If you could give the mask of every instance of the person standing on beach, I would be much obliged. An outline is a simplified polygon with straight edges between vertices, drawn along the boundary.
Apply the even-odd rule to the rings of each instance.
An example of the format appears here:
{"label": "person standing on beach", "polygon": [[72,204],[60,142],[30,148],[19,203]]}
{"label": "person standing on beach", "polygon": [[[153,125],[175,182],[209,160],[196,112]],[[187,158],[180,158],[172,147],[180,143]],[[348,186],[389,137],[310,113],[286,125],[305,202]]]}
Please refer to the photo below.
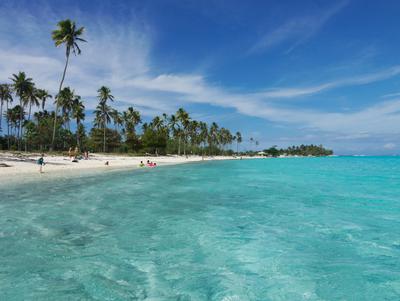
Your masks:
{"label": "person standing on beach", "polygon": [[43,173],[43,169],[42,171],[44,164],[45,166],[44,157],[43,159],[44,155],[45,154],[41,154],[41,156],[38,160],[37,163],[40,167],[39,168],[39,172],[42,173]]}

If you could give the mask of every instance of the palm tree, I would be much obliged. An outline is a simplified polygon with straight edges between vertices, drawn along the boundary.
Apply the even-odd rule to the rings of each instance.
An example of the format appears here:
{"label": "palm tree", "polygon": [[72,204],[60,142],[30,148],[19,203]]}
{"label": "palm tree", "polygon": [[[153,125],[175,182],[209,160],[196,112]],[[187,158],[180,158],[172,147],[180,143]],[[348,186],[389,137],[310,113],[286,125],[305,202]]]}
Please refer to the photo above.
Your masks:
{"label": "palm tree", "polygon": [[200,128],[199,126],[199,122],[195,120],[193,120],[189,122],[189,127],[188,127],[191,146],[198,146],[200,142],[199,141],[199,132]]}
{"label": "palm tree", "polygon": [[[177,118],[176,115],[172,114],[169,118],[168,123],[169,131],[171,132],[174,139],[176,142],[176,139],[179,135],[179,123]],[[180,140],[178,137],[179,142],[178,147],[178,153],[180,156]]]}
{"label": "palm tree", "polygon": [[[70,115],[74,103],[74,99],[78,96],[75,96],[74,91],[69,88],[70,87],[65,87],[65,88],[61,90],[59,94],[56,96],[56,100],[55,102],[57,107],[61,107],[63,122],[65,126],[69,129],[70,129],[70,125],[69,123],[70,119]],[[80,98],[79,95],[78,98]]]}
{"label": "palm tree", "polygon": [[99,103],[94,112],[96,116],[95,121],[95,122],[98,126],[103,128],[103,152],[107,151],[106,150],[106,132],[107,124],[111,122],[112,115],[113,110],[110,106],[106,105],[108,100],[113,101],[115,97],[111,94],[111,90],[107,87],[103,86],[98,90],[98,95]]}
{"label": "palm tree", "polygon": [[77,146],[80,150],[79,128],[81,123],[81,121],[85,119],[85,111],[84,113],[85,107],[82,101],[81,100],[80,96],[76,96],[73,100],[72,109],[72,116],[76,121],[76,126],[77,124],[76,132]]}
{"label": "palm tree", "polygon": [[25,72],[20,72],[17,74],[13,74],[13,76],[11,79],[13,82],[12,87],[18,97],[19,97],[20,101],[20,116],[19,129],[18,134],[19,132],[19,141],[18,148],[20,151],[21,147],[22,127],[22,122],[24,114],[24,109],[26,102],[28,98],[28,94],[33,90],[34,84],[31,78],[27,78]]}
{"label": "palm tree", "polygon": [[208,132],[208,128],[206,123],[204,122],[200,122],[199,125],[200,131],[199,135],[199,139],[200,143],[203,143],[202,156],[204,156],[204,152],[206,141],[207,143]]}
{"label": "palm tree", "polygon": [[[20,105],[16,105],[14,108],[10,109],[6,112],[6,118],[9,123],[10,123],[11,127],[11,132],[12,132],[14,128],[14,134],[16,138],[20,137],[21,135],[21,129],[20,125],[25,121],[25,113],[23,109]],[[18,146],[20,146],[20,143],[18,143]]]}
{"label": "palm tree", "polygon": [[179,156],[180,154],[180,150],[181,136],[183,136],[184,155],[186,156],[186,137],[188,129],[190,123],[190,119],[189,115],[183,108],[179,108],[176,114],[177,118],[180,123],[180,127],[179,144]]}
{"label": "palm tree", "polygon": [[52,94],[51,96],[48,91],[43,89],[37,89],[36,92],[36,96],[41,102],[41,107],[43,112],[45,108],[45,104],[47,100],[47,99],[52,98]]}
{"label": "palm tree", "polygon": [[124,121],[122,113],[115,109],[114,108],[111,114],[112,118],[115,128],[116,131],[118,131],[120,127],[122,127],[124,123]]}
{"label": "palm tree", "polygon": [[236,136],[237,150],[237,155],[239,152],[239,145],[242,141],[242,137],[240,132],[238,131],[235,136]]}
{"label": "palm tree", "polygon": [[129,107],[126,112],[125,110],[123,113],[123,121],[124,119],[126,130],[125,128],[126,134],[129,134],[131,131],[134,136],[135,134],[135,127],[141,122],[141,118],[140,113],[136,110],[133,109],[133,107]]}
{"label": "palm tree", "polygon": [[107,87],[103,86],[97,91],[98,93],[98,98],[100,102],[102,102],[106,103],[108,100],[113,101],[114,101],[114,97],[115,96],[111,95],[111,90]]}
{"label": "palm tree", "polygon": [[40,104],[37,95],[37,89],[33,86],[31,86],[27,92],[26,94],[25,105],[29,105],[28,116],[28,121],[30,121],[32,105],[39,107]]}
{"label": "palm tree", "polygon": [[[61,81],[59,87],[59,93],[61,92],[63,83],[65,78],[67,68],[71,51],[72,50],[73,54],[78,55],[82,53],[79,47],[78,42],[87,42],[80,37],[84,32],[84,27],[77,28],[75,22],[68,19],[60,21],[57,25],[57,29],[52,32],[52,38],[55,42],[55,46],[58,47],[64,44],[66,48],[66,60],[64,69]],[[54,146],[55,135],[58,109],[57,102],[56,104],[52,141],[52,149]]]}
{"label": "palm tree", "polygon": [[[12,102],[12,93],[11,88],[9,84],[0,84],[0,131],[2,131],[2,123],[3,107],[4,101],[6,104],[6,111],[8,111],[8,106],[9,102]],[[9,124],[8,126],[8,130],[7,134],[9,135]]]}

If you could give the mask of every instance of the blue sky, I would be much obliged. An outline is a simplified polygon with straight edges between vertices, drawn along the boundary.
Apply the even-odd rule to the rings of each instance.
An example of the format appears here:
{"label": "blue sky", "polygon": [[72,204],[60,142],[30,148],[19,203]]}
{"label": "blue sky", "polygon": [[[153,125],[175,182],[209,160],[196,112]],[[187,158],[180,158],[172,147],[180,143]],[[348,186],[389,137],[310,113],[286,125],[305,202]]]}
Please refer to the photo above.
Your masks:
{"label": "blue sky", "polygon": [[[82,45],[82,55],[72,58],[65,82],[84,98],[88,111],[96,106],[96,91],[102,85],[110,86],[116,98],[115,106],[120,110],[132,105],[142,112],[145,119],[164,112],[172,113],[182,105],[193,117],[209,122],[216,121],[222,126],[242,132],[248,148],[248,138],[253,137],[260,142],[260,149],[276,144],[283,147],[294,144],[322,144],[335,150],[336,154],[400,154],[400,41],[399,37],[400,19],[400,3],[396,1],[345,0],[341,1],[138,1],[14,1],[0,0],[0,82],[7,81],[13,72],[24,71],[41,87],[48,89],[55,94],[60,79],[64,61],[64,50],[55,48],[49,34],[59,20],[69,17],[86,28],[87,44]],[[92,117],[88,116],[88,125]]]}

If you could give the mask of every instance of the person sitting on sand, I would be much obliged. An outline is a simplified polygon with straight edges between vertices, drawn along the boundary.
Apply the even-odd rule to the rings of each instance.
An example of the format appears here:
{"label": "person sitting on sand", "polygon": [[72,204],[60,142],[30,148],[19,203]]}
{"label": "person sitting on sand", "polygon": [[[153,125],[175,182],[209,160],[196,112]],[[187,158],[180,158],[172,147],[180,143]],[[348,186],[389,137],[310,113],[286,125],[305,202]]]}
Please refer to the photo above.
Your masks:
{"label": "person sitting on sand", "polygon": [[43,156],[44,158],[44,154],[41,154],[41,157],[37,160],[37,164],[41,167],[39,167],[39,172],[42,173],[43,173],[43,170],[42,169],[45,164],[44,160]]}
{"label": "person sitting on sand", "polygon": [[109,161],[106,161],[105,164],[107,166],[109,166]]}
{"label": "person sitting on sand", "polygon": [[142,160],[139,165],[139,167],[145,167],[145,165]]}

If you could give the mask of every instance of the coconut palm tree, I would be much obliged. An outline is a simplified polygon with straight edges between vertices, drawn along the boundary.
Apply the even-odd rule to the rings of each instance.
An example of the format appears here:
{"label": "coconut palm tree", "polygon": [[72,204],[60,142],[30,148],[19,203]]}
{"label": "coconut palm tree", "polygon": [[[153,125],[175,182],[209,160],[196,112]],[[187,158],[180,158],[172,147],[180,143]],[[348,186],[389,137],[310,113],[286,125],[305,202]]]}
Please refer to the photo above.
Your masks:
{"label": "coconut palm tree", "polygon": [[111,114],[112,118],[115,128],[116,131],[119,131],[119,128],[123,126],[124,122],[123,115],[122,113],[115,109],[114,108]]}
{"label": "coconut palm tree", "polygon": [[[11,86],[8,84],[0,84],[0,131],[2,131],[2,126],[3,106],[5,102],[6,104],[6,111],[8,111],[8,105],[10,101],[11,103],[13,99],[12,97],[12,93]],[[8,126],[8,130],[7,134],[9,135],[9,124]]]}
{"label": "coconut palm tree", "polygon": [[77,124],[76,131],[77,146],[80,150],[79,128],[81,123],[81,121],[85,119],[85,107],[82,101],[81,100],[80,96],[75,96],[74,100],[73,98],[72,111],[72,119],[73,117],[76,121],[76,126]]}
{"label": "coconut palm tree", "polygon": [[190,122],[190,117],[188,113],[182,108],[179,108],[176,114],[176,116],[180,124],[179,146],[179,156],[180,154],[180,150],[181,136],[183,136],[183,140],[184,154],[186,157],[186,142],[187,134]]}
{"label": "coconut palm tree", "polygon": [[[25,113],[20,105],[16,105],[14,108],[8,109],[5,115],[5,116],[7,120],[8,124],[10,124],[11,131],[11,135],[13,135],[14,136],[16,140],[14,141],[18,142],[17,140],[20,136],[20,124],[24,122],[25,118]],[[19,147],[19,142],[18,145]]]}
{"label": "coconut palm tree", "polygon": [[42,112],[43,111],[45,110],[45,106],[47,99],[52,98],[52,94],[51,96],[48,91],[44,89],[36,89],[36,96],[41,103]]}
{"label": "coconut palm tree", "polygon": [[204,155],[204,151],[207,140],[208,134],[208,128],[206,123],[200,121],[199,126],[200,131],[199,134],[199,142],[203,144],[202,155],[203,157]]}
{"label": "coconut palm tree", "polygon": [[125,123],[126,130],[125,128],[125,130],[127,134],[130,132],[135,135],[135,128],[141,121],[141,117],[139,111],[133,109],[133,107],[130,107],[126,110],[128,111],[124,111],[122,116]]}
{"label": "coconut palm tree", "polygon": [[[77,28],[75,22],[68,19],[60,21],[57,25],[57,29],[52,32],[52,38],[55,43],[55,46],[58,47],[65,44],[66,50],[66,60],[64,69],[63,73],[59,87],[59,93],[61,92],[67,69],[71,50],[75,56],[81,54],[81,50],[77,42],[85,42],[87,41],[81,38],[84,32],[84,27]],[[54,146],[55,135],[58,109],[57,102],[56,107],[54,121],[52,141],[52,149]]]}
{"label": "coconut palm tree", "polygon": [[73,90],[70,89],[70,87],[64,87],[56,97],[56,101],[55,102],[56,106],[60,107],[61,109],[64,126],[69,129],[70,129],[70,123],[69,125],[70,119],[70,113],[71,113],[74,102],[74,100],[76,97]]}
{"label": "coconut palm tree", "polygon": [[37,95],[37,89],[33,86],[31,86],[27,92],[26,94],[25,105],[28,106],[29,106],[28,113],[28,121],[30,121],[32,106],[34,106],[39,107],[40,105]]}
{"label": "coconut palm tree", "polygon": [[103,86],[97,91],[98,93],[98,98],[100,102],[102,102],[106,103],[108,100],[113,101],[114,101],[114,97],[111,93],[111,90],[107,87]]}
{"label": "coconut palm tree", "polygon": [[12,87],[16,95],[19,97],[20,101],[20,113],[19,132],[18,130],[19,138],[18,148],[20,151],[21,147],[22,127],[23,122],[22,122],[24,114],[24,108],[26,104],[30,91],[32,91],[34,87],[34,84],[31,78],[28,78],[25,73],[26,72],[20,72],[17,74],[13,74],[12,78],[11,79],[13,83],[12,82]]}
{"label": "coconut palm tree", "polygon": [[180,133],[180,128],[178,118],[177,119],[176,115],[173,114],[169,117],[168,121],[168,125],[170,133],[171,132],[175,142],[178,137],[178,143],[179,141],[178,147],[178,153],[180,156],[180,137],[179,139]]}
{"label": "coconut palm tree", "polygon": [[217,144],[218,142],[218,136],[219,126],[214,122],[213,122],[210,127],[208,135],[208,142],[210,150],[210,154],[211,156],[212,146]]}
{"label": "coconut palm tree", "polygon": [[107,124],[111,123],[113,109],[105,103],[104,102],[100,102],[96,108],[94,112],[95,116],[95,120],[94,123],[96,127],[104,129],[103,130],[103,152],[107,151],[106,150],[106,134]]}
{"label": "coconut palm tree", "polygon": [[95,124],[103,129],[103,152],[107,151],[106,150],[106,132],[107,124],[111,122],[112,114],[113,114],[113,110],[110,106],[106,105],[108,100],[113,101],[115,97],[111,94],[111,90],[107,87],[103,86],[98,90],[98,95],[99,103],[94,112],[96,117],[95,120]]}
{"label": "coconut palm tree", "polygon": [[236,136],[237,149],[237,153],[239,153],[239,145],[242,141],[242,137],[240,132],[238,131],[235,136]]}

